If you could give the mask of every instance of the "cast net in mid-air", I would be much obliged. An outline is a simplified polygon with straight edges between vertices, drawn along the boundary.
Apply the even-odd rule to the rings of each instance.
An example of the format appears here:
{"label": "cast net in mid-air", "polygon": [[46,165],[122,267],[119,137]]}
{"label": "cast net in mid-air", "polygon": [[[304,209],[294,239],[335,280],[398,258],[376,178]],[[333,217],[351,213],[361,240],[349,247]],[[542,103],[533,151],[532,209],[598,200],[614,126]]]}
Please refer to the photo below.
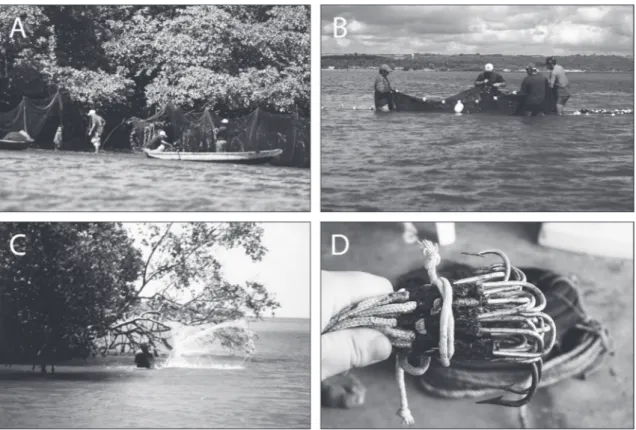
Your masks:
{"label": "cast net in mid-air", "polygon": [[[240,118],[230,119],[228,125],[228,144],[227,151],[236,152],[282,149],[283,153],[275,162],[281,165],[304,167],[310,164],[310,129],[308,120],[293,114],[276,114],[257,109],[250,114]],[[215,152],[217,133],[222,121],[216,113],[206,109],[200,113],[187,112],[169,103],[154,115],[145,119],[133,118],[129,121],[132,126],[130,133],[130,143],[133,148],[138,149],[146,147],[150,141],[162,129],[167,135],[167,141],[172,145],[168,150],[184,152]]]}
{"label": "cast net in mid-air", "polygon": [[63,109],[62,96],[58,93],[47,98],[41,99],[34,99],[23,97],[21,102],[13,109],[7,112],[0,112],[0,140],[9,132],[18,132],[22,130],[26,131],[30,137],[37,141],[41,141],[48,140],[53,141],[55,130],[62,122],[62,113]]}

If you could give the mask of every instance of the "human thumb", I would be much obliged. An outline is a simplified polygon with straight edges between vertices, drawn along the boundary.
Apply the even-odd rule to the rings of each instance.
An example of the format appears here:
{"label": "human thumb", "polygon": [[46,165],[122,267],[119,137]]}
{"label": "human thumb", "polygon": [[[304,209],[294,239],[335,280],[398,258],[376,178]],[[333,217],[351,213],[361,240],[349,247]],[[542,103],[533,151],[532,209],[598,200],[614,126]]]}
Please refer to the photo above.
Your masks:
{"label": "human thumb", "polygon": [[388,338],[378,331],[368,328],[356,328],[337,331],[325,334],[321,336],[321,343],[322,353],[321,362],[322,372],[321,376],[322,380],[339,373],[345,372],[354,367],[363,367],[388,359],[392,350],[392,346]]}

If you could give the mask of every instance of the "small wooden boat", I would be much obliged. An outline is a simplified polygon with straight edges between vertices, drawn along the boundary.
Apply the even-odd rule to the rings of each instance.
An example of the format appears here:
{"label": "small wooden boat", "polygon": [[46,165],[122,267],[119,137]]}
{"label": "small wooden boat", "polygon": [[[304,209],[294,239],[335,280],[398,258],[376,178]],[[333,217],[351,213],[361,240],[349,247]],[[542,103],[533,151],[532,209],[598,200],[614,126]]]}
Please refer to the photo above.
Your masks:
{"label": "small wooden boat", "polygon": [[20,141],[8,140],[0,139],[0,150],[24,150],[26,149],[30,146],[31,142],[29,141]]}
{"label": "small wooden boat", "polygon": [[164,160],[194,161],[203,162],[231,163],[252,164],[263,164],[271,161],[282,154],[283,150],[279,149],[259,151],[235,152],[169,152],[144,149],[143,150],[147,157]]}

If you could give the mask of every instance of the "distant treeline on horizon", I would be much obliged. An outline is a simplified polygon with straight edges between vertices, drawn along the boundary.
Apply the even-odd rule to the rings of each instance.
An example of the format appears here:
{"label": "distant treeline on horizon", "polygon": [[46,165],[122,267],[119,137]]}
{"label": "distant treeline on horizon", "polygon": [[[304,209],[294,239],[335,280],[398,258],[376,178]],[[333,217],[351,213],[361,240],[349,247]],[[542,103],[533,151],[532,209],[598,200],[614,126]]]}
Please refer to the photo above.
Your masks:
{"label": "distant treeline on horizon", "polygon": [[[384,55],[359,54],[334,55],[322,55],[321,60],[321,68],[345,69],[376,68],[383,64],[387,64],[394,69],[403,70],[460,71],[482,71],[485,63],[492,63],[497,71],[515,71],[524,70],[528,63],[533,62],[540,68],[544,67],[545,56],[533,55],[473,54],[458,54],[454,55],[425,53],[398,55],[392,54]],[[557,56],[557,62],[567,70],[590,72],[634,72],[634,61],[633,57],[614,55],[578,55]]]}

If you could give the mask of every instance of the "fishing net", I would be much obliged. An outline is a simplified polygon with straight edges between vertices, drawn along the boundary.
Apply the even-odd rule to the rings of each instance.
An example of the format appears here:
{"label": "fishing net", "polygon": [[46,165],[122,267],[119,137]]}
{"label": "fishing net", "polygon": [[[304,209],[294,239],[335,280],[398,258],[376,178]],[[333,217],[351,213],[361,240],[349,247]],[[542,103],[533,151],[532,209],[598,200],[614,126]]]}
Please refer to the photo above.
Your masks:
{"label": "fishing net", "polygon": [[[493,87],[473,87],[448,98],[416,97],[396,91],[392,94],[396,111],[444,112],[453,113],[458,100],[464,105],[462,113],[491,113],[509,115],[515,115],[520,113],[524,96],[515,91],[499,90]],[[543,111],[547,114],[556,112],[556,100],[553,90],[547,87]]]}
{"label": "fishing net", "polygon": [[26,131],[36,142],[50,141],[52,143],[56,127],[61,124],[63,107],[61,94],[57,93],[54,95],[44,99],[34,99],[23,97],[22,101],[13,109],[7,112],[0,112],[0,139],[10,132]]}
{"label": "fishing net", "polygon": [[[274,164],[302,167],[310,166],[310,129],[308,120],[292,114],[275,114],[258,109],[246,116],[230,120],[228,126],[228,152],[261,151],[275,149],[283,149],[282,155],[275,160]],[[131,126],[129,137],[131,145],[134,149],[145,148],[153,137],[161,130],[166,132],[171,151],[192,152],[216,152],[216,134],[221,124],[221,117],[207,109],[202,112],[185,112],[178,107],[168,104],[153,116],[145,119],[133,118],[128,122]]]}

